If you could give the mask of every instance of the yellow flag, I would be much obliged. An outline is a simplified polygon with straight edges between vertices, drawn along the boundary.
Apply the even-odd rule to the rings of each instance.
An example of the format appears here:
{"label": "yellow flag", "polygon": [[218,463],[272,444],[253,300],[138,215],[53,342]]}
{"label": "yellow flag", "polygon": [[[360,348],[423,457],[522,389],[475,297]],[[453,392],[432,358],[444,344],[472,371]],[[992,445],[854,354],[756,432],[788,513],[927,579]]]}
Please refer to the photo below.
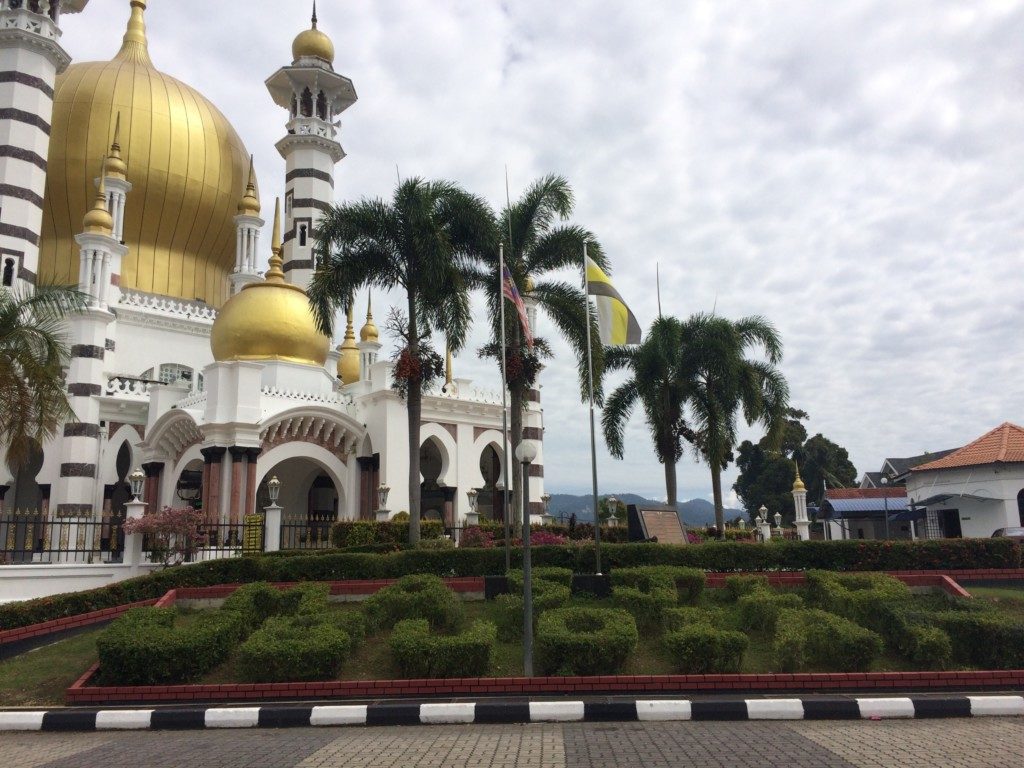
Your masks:
{"label": "yellow flag", "polygon": [[641,341],[641,329],[635,317],[611,282],[609,278],[593,260],[587,257],[587,293],[595,297],[601,341],[605,346],[638,345]]}

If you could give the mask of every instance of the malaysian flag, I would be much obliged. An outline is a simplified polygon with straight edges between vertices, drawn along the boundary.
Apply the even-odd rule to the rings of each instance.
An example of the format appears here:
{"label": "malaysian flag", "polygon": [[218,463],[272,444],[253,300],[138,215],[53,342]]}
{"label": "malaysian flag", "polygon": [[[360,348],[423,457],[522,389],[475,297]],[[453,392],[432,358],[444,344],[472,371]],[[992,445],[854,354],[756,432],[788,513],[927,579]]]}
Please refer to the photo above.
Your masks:
{"label": "malaysian flag", "polygon": [[512,275],[506,267],[502,267],[502,292],[504,297],[513,303],[516,307],[528,347],[531,351],[533,349],[534,341],[529,322],[527,311],[522,298],[514,282]]}

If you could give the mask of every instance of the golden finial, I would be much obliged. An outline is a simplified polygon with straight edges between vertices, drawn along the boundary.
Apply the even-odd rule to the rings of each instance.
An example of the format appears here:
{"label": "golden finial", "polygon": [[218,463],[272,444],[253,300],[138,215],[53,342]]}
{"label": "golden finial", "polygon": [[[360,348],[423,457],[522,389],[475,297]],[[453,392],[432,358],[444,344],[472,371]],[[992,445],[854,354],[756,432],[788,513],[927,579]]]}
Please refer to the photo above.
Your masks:
{"label": "golden finial", "polygon": [[87,212],[83,219],[83,232],[111,236],[113,228],[113,220],[107,206],[104,172],[106,165],[106,156],[101,164],[101,171],[97,193],[92,209]]}
{"label": "golden finial", "polygon": [[281,225],[280,198],[275,199],[275,211],[271,243],[272,255],[269,261],[270,267],[265,276],[265,281],[275,283],[285,283],[285,277],[281,268],[283,261],[281,256],[282,248]]}
{"label": "golden finial", "polygon": [[121,154],[120,137],[120,132],[121,114],[119,110],[116,116],[113,138],[105,166],[105,176],[125,180],[127,168]]}
{"label": "golden finial", "polygon": [[805,485],[801,478],[799,470],[799,466],[798,462],[795,462],[796,468],[796,477],[793,486],[793,492],[801,491],[805,491],[806,489]]}
{"label": "golden finial", "polygon": [[237,208],[239,215],[248,215],[259,216],[261,209],[260,203],[256,195],[256,190],[254,168],[254,157],[250,154],[250,160],[247,185],[243,197],[239,203]]}
{"label": "golden finial", "polygon": [[309,57],[320,59],[332,65],[335,57],[335,48],[329,37],[318,29],[316,8],[316,4],[314,0],[311,28],[300,33],[295,39],[292,46],[293,58],[297,62],[300,58]]}
{"label": "golden finial", "polygon": [[374,322],[372,311],[372,294],[368,294],[368,299],[366,321],[360,332],[360,339],[364,342],[378,342],[379,334],[377,327]]}
{"label": "golden finial", "polygon": [[343,343],[338,348],[340,353],[337,365],[337,375],[343,384],[347,385],[358,381],[360,377],[360,365],[358,348],[355,341],[354,326],[354,304],[350,304],[346,314],[347,322]]}
{"label": "golden finial", "polygon": [[446,344],[446,359],[445,368],[446,386],[453,384],[453,356],[450,344]]}
{"label": "golden finial", "polygon": [[317,24],[318,20],[317,17],[316,4],[316,0],[313,0],[312,18],[311,19],[313,29],[317,29]]}
{"label": "golden finial", "polygon": [[144,15],[147,5],[147,0],[131,0],[131,14],[123,40],[122,46],[115,58],[120,60],[129,61],[146,66],[152,66],[152,61],[149,55]]}

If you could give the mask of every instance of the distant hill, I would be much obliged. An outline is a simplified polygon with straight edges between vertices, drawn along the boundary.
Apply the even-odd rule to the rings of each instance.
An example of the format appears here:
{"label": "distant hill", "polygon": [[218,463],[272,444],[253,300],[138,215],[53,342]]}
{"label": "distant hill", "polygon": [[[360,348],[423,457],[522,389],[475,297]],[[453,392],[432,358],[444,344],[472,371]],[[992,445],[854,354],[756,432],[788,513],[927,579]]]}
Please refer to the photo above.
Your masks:
{"label": "distant hill", "polygon": [[[550,504],[550,513],[556,518],[563,514],[567,517],[574,512],[577,516],[579,522],[593,522],[593,495],[552,494]],[[677,504],[678,513],[683,522],[692,526],[705,526],[715,522],[714,505],[705,499],[693,499]],[[611,494],[626,504],[660,504],[662,503],[634,494]],[[725,508],[725,516],[727,520],[744,514],[743,510]]]}

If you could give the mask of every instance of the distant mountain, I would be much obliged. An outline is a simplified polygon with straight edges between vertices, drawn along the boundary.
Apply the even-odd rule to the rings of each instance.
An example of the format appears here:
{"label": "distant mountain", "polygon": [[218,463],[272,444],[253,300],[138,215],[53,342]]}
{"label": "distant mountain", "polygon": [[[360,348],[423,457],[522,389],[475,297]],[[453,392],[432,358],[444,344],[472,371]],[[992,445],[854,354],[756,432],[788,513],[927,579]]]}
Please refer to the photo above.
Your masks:
{"label": "distant mountain", "polygon": [[[593,495],[552,494],[550,504],[550,513],[556,518],[563,514],[566,518],[571,514],[575,513],[579,522],[593,522]],[[715,522],[714,506],[711,502],[699,498],[677,503],[678,513],[683,522],[691,526],[705,526]],[[662,504],[662,502],[651,500],[635,494],[611,494],[626,504]],[[727,520],[745,514],[742,510],[725,508],[725,516]]]}

